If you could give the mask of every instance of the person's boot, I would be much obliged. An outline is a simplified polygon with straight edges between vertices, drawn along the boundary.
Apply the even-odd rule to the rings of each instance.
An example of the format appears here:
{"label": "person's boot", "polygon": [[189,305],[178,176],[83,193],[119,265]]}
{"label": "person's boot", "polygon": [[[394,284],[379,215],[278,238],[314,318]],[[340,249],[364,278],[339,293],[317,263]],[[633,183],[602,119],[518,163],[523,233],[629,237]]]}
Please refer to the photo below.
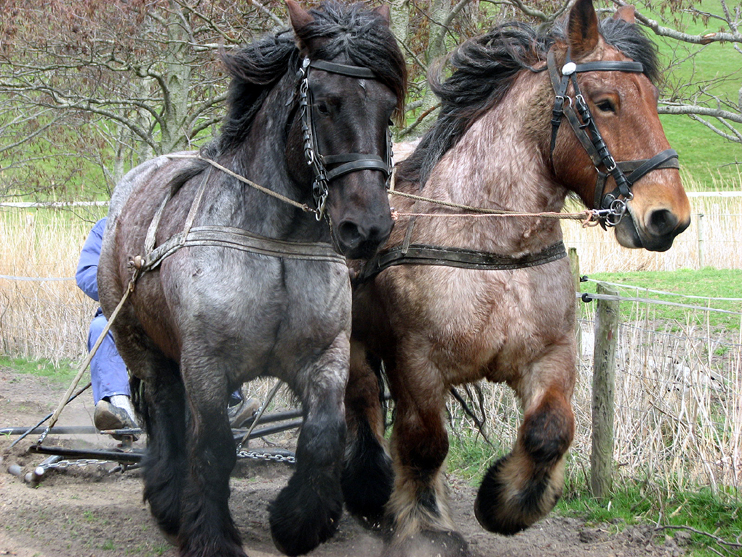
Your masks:
{"label": "person's boot", "polygon": [[236,429],[241,427],[251,420],[260,408],[260,404],[257,399],[251,398],[244,398],[240,403],[228,408],[228,415],[231,427]]}
{"label": "person's boot", "polygon": [[[135,429],[140,427],[128,410],[105,399],[101,399],[96,405],[93,418],[95,427],[99,430],[126,429]],[[118,440],[122,440],[124,436],[118,435],[112,436]],[[122,395],[116,398],[129,398]]]}

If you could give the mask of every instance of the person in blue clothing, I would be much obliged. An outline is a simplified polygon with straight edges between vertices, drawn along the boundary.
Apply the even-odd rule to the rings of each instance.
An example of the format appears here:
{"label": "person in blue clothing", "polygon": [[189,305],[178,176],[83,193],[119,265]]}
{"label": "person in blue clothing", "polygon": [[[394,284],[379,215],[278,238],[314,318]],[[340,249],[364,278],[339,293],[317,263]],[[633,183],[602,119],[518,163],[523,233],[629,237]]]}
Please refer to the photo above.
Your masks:
{"label": "person in blue clothing", "polygon": [[[111,429],[134,428],[138,427],[130,399],[129,379],[127,369],[116,348],[113,337],[109,330],[91,361],[90,368],[93,395],[95,404],[94,419],[94,426],[99,430]],[[99,301],[97,278],[97,272],[106,220],[105,216],[94,225],[86,240],[81,253],[75,277],[78,286],[84,293],[95,301]],[[107,321],[99,306],[89,327],[88,342],[88,350],[91,350],[106,325]]]}
{"label": "person in blue clothing", "polygon": [[[109,330],[91,361],[90,369],[95,409],[93,418],[95,427],[100,430],[134,428],[139,427],[131,402],[130,395],[128,371],[116,348],[113,336]],[[99,301],[97,278],[97,272],[103,237],[107,218],[103,217],[94,225],[83,246],[75,276],[78,287],[88,296],[94,300]],[[231,397],[228,413],[232,427],[240,427],[257,411],[259,404],[255,399],[242,397],[238,390]],[[99,306],[89,327],[88,342],[89,352],[99,337],[107,322]]]}

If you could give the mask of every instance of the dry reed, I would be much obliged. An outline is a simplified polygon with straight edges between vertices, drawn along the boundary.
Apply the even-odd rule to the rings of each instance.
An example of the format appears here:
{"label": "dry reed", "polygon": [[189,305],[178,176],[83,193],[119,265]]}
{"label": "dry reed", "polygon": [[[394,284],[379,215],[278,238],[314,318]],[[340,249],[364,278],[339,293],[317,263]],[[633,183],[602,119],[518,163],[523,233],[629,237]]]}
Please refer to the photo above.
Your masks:
{"label": "dry reed", "polygon": [[[691,226],[676,239],[671,249],[662,253],[623,248],[617,244],[612,231],[605,231],[599,227],[583,228],[578,221],[564,221],[562,226],[565,245],[576,248],[580,259],[580,265],[582,273],[642,271],[673,271],[681,269],[697,269],[707,266],[723,269],[742,269],[742,240],[738,233],[742,228],[742,197],[712,197],[694,196],[690,198],[692,210]],[[570,204],[570,210],[576,210],[578,206]]]}

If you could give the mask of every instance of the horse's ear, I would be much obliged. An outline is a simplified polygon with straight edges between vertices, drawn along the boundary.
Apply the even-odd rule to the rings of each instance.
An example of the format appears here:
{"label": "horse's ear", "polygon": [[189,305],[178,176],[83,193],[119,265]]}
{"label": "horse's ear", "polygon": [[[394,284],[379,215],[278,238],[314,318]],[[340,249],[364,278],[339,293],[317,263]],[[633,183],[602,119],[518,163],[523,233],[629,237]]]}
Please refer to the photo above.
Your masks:
{"label": "horse's ear", "polygon": [[382,17],[388,26],[391,21],[391,17],[390,8],[388,4],[383,4],[373,10],[373,11]]}
{"label": "horse's ear", "polygon": [[620,19],[625,21],[631,24],[635,24],[636,20],[635,13],[635,7],[632,5],[626,5],[624,6],[620,6],[616,11],[613,18],[617,20]]}
{"label": "horse's ear", "polygon": [[285,0],[289,14],[291,24],[295,32],[303,28],[314,21],[313,17],[309,12],[305,10],[294,0]]}
{"label": "horse's ear", "polygon": [[573,59],[578,59],[592,52],[598,44],[600,37],[598,27],[598,19],[591,0],[577,0],[570,12],[568,24],[568,40],[571,50]]}

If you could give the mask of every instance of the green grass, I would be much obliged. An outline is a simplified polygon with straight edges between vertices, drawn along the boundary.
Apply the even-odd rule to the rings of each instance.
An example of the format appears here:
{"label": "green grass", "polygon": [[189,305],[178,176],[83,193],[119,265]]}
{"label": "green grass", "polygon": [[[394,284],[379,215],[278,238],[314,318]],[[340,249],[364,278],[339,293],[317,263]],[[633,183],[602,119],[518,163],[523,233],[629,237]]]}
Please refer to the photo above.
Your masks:
{"label": "green grass", "polygon": [[[689,527],[715,536],[732,543],[742,535],[742,517],[740,492],[733,488],[715,493],[707,488],[701,488],[697,491],[676,491],[670,486],[660,486],[649,480],[631,480],[615,486],[610,497],[601,501],[593,498],[584,482],[573,483],[566,485],[565,494],[555,509],[556,514],[578,518],[589,523],[611,523],[620,528],[626,525],[643,524]],[[712,537],[692,532],[684,528],[668,528],[658,531],[661,540],[664,535],[676,536],[679,531],[688,532],[690,556],[703,557],[714,555],[734,555],[734,550],[726,554]]]}
{"label": "green grass", "polygon": [[479,485],[488,467],[492,465],[497,459],[510,451],[509,447],[496,448],[489,445],[479,436],[475,437],[471,435],[456,435],[450,434],[449,439],[450,448],[447,463],[448,471],[464,479],[472,485]]}
{"label": "green grass", "polygon": [[4,355],[0,355],[0,367],[12,368],[15,372],[49,378],[55,381],[68,383],[76,375],[76,371],[77,364],[69,361],[62,361],[57,365],[50,361],[45,359],[35,360],[30,360],[22,358],[14,358]]}
{"label": "green grass", "polygon": [[[659,271],[651,272],[647,271],[619,273],[597,273],[590,275],[588,279],[628,285],[639,288],[616,288],[621,296],[655,299],[665,301],[713,308],[742,313],[742,301],[722,301],[685,298],[645,292],[641,288],[675,293],[713,298],[742,298],[742,270],[720,270],[709,268],[699,270]],[[650,319],[658,319],[675,321],[682,325],[698,324],[703,326],[710,325],[714,331],[729,330],[739,331],[741,317],[738,315],[699,311],[690,314],[685,308],[652,304],[644,309],[650,312]],[[633,302],[622,302],[621,307],[622,318],[636,319],[636,308]],[[596,289],[596,282],[581,283],[581,291],[594,293]],[[693,322],[688,324],[689,315]]]}

